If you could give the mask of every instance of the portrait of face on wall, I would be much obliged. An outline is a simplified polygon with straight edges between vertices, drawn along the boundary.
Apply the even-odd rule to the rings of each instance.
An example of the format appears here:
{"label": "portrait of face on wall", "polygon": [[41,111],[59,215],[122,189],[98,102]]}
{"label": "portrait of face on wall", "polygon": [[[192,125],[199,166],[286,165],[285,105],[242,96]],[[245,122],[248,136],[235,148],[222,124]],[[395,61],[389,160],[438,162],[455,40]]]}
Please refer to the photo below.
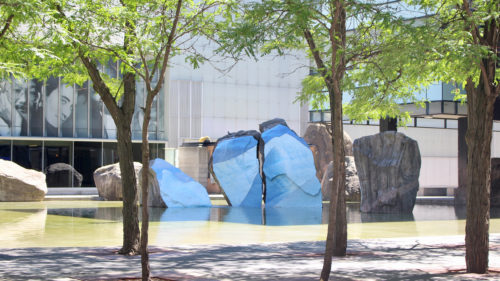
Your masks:
{"label": "portrait of face on wall", "polygon": [[59,136],[58,129],[60,126],[61,130],[61,135],[70,137],[72,136],[73,118],[74,88],[72,85],[64,84],[60,84],[58,78],[50,78],[46,81],[45,114],[45,130],[47,136]]}
{"label": "portrait of face on wall", "polygon": [[35,112],[41,108],[41,95],[39,90],[36,86],[36,82],[32,80],[17,79],[12,77],[9,79],[0,80],[0,136],[28,136],[28,119],[32,120]]}

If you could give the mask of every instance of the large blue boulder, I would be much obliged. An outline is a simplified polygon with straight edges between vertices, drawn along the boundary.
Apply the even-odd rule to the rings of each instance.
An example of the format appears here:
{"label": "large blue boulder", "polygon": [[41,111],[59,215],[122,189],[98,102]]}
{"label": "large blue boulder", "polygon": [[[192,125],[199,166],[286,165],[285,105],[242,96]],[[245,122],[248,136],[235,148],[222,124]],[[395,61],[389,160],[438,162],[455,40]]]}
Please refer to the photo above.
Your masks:
{"label": "large blue boulder", "polygon": [[211,161],[210,170],[214,178],[221,188],[226,199],[229,205],[235,207],[241,206],[244,207],[260,207],[262,202],[262,180],[260,172],[260,163],[258,157],[260,137],[260,133],[256,131],[238,131],[240,132],[229,134],[218,140],[213,152]]}
{"label": "large blue boulder", "polygon": [[264,142],[264,154],[263,173],[265,176],[265,201],[266,207],[317,207],[321,208],[322,204],[321,191],[321,186],[319,181],[316,176],[316,172],[312,153],[307,143],[288,127],[283,119],[274,119],[261,124],[262,138]]}
{"label": "large blue boulder", "polygon": [[150,172],[153,176],[150,179],[150,188],[159,189],[161,198],[168,207],[210,207],[211,203],[205,187],[184,173],[179,169],[162,159],[158,158],[150,162]]}

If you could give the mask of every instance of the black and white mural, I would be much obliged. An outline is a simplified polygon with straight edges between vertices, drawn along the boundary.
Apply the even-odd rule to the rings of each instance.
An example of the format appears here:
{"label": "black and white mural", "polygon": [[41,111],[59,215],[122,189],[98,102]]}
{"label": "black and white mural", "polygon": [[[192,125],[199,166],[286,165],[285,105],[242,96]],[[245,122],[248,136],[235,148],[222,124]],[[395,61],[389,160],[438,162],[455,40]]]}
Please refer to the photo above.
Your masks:
{"label": "black and white mural", "polygon": [[[51,137],[84,138],[117,139],[116,127],[112,118],[99,96],[94,91],[88,82],[80,86],[63,83],[61,78],[50,78],[45,81],[26,80],[11,77],[0,80],[0,136],[28,136]],[[143,110],[145,95],[144,83],[137,82],[137,103],[132,123],[134,139],[140,139],[143,117]],[[155,140],[164,135],[164,128],[158,128],[160,116],[158,114],[163,108],[157,97],[154,102],[151,114],[151,121],[148,129],[150,139]]]}

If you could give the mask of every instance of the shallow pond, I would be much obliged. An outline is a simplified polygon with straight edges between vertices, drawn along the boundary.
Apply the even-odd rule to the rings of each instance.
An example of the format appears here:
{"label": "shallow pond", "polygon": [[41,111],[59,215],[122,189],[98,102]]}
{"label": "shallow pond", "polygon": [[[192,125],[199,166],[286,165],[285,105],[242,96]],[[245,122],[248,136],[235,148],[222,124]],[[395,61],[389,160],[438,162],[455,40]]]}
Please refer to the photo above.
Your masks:
{"label": "shallow pond", "polygon": [[[324,205],[322,209],[286,208],[263,209],[257,208],[238,208],[223,206],[215,206],[211,208],[150,208],[150,245],[159,246],[201,244],[246,244],[250,243],[306,241],[325,240],[328,217],[328,205]],[[44,202],[0,202],[0,228],[2,232],[0,239],[1,247],[56,247],[79,246],[118,246],[122,244],[121,202],[89,201],[48,201]],[[349,239],[453,235],[463,234],[465,228],[464,211],[450,206],[422,205],[417,203],[412,215],[363,214],[359,212],[359,204],[348,204],[347,214]],[[490,233],[500,233],[500,209],[491,209]]]}

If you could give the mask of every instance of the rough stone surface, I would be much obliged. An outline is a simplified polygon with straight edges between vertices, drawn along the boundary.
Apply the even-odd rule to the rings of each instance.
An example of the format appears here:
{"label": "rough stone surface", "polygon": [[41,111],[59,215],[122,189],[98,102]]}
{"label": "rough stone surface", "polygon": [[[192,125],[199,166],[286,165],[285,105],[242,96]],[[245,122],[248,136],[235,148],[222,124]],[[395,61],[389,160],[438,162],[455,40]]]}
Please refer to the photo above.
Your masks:
{"label": "rough stone surface", "polygon": [[19,165],[11,161],[7,161],[0,159],[0,201],[5,202],[14,201],[18,202],[23,201],[42,201],[47,193],[47,186],[45,180],[45,174],[36,170],[26,169]]}
{"label": "rough stone surface", "polygon": [[[345,190],[346,201],[359,202],[361,197],[359,180],[353,156],[345,156],[346,173],[346,177]],[[328,165],[325,173],[321,182],[321,186],[322,190],[323,200],[330,200],[331,184],[333,180],[333,160]]]}
{"label": "rough stone surface", "polygon": [[258,155],[260,138],[260,133],[256,131],[242,131],[229,134],[218,140],[211,159],[209,169],[214,178],[219,184],[227,201],[230,206],[260,207],[262,203],[262,180],[260,172],[260,163]]}
{"label": "rough stone surface", "polygon": [[280,120],[276,120],[275,126],[266,122],[266,126],[260,126],[267,128],[262,134],[262,138],[265,144],[264,149],[263,174],[265,175],[265,201],[266,207],[317,207],[321,208],[322,204],[321,197],[321,185],[319,181],[316,177],[316,171],[314,165],[314,159],[311,151],[307,143],[286,126],[282,124]]}
{"label": "rough stone surface", "polygon": [[492,158],[491,161],[491,183],[490,202],[491,206],[498,207],[500,207],[500,158]]}
{"label": "rough stone surface", "polygon": [[82,183],[83,177],[76,169],[70,165],[65,163],[54,163],[46,168],[46,182],[48,187],[80,187]]}
{"label": "rough stone surface", "polygon": [[[312,146],[313,153],[316,170],[316,177],[321,181],[328,165],[333,159],[332,138],[331,134],[325,124],[311,123],[313,124],[309,124],[303,137],[306,142]],[[344,131],[344,148],[345,156],[353,156],[352,145],[352,141],[349,135]]]}
{"label": "rough stone surface", "polygon": [[[122,190],[121,171],[118,163],[113,164],[101,167],[95,170],[93,175],[94,179],[98,192],[99,196],[105,200],[114,201],[123,199]],[[134,162],[134,169],[135,169],[137,185],[139,186],[140,178],[138,174],[142,167],[142,164],[138,162]],[[140,194],[140,192],[137,193]]]}
{"label": "rough stone surface", "polygon": [[207,191],[205,187],[184,173],[179,169],[162,159],[158,158],[150,161],[150,179],[149,177],[150,189],[155,193],[159,193],[164,204],[168,207],[210,207],[211,203]]}
{"label": "rough stone surface", "polygon": [[401,133],[391,131],[387,131],[378,134],[364,137],[354,140],[353,149],[361,190],[361,204],[360,208],[362,212],[385,213],[411,213],[413,209],[416,199],[416,195],[419,188],[419,184],[418,180],[420,171],[421,159],[417,142]]}

